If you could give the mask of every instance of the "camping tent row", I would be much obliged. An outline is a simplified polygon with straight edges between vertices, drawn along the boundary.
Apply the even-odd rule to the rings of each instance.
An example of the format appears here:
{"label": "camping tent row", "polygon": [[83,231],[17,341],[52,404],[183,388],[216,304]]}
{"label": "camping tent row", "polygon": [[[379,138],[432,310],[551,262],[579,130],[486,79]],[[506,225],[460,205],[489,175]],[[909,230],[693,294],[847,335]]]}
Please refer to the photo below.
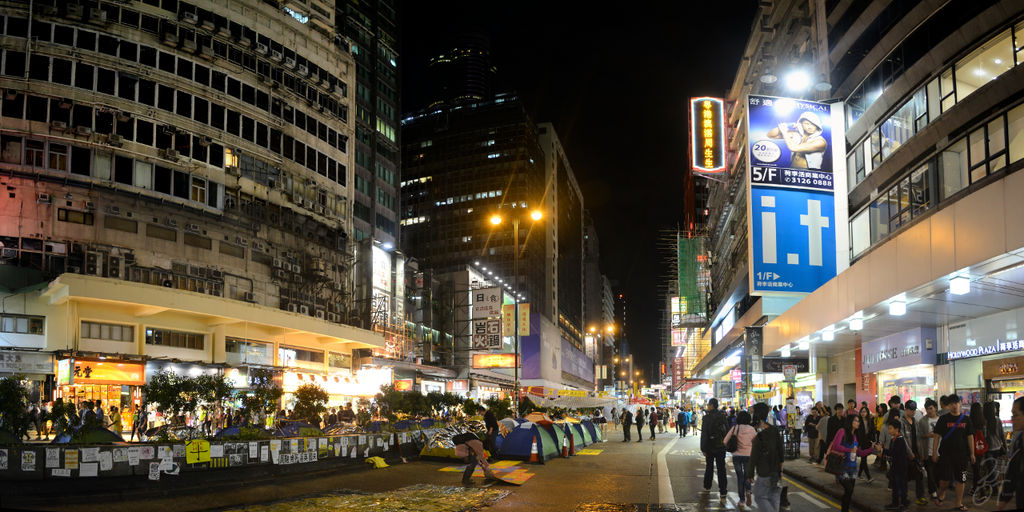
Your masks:
{"label": "camping tent row", "polygon": [[581,420],[571,419],[556,422],[549,419],[542,419],[531,421],[525,418],[515,420],[507,419],[502,421],[506,427],[512,424],[505,434],[497,437],[498,456],[502,458],[542,463],[554,457],[574,455],[585,446],[602,441],[600,430],[587,418]]}

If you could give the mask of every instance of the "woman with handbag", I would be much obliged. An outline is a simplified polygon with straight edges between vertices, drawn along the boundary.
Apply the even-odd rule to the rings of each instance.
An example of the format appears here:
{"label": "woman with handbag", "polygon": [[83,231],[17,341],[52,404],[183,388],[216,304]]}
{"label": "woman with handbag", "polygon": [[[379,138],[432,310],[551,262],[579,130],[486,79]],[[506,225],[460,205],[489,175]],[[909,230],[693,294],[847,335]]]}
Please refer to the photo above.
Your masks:
{"label": "woman with handbag", "polygon": [[736,425],[731,428],[724,438],[724,442],[727,450],[732,453],[732,461],[737,477],[737,492],[739,496],[738,502],[741,508],[745,502],[746,506],[751,506],[752,502],[751,489],[747,479],[747,468],[750,458],[752,442],[757,432],[751,425],[751,414],[746,411],[740,411],[736,417]]}
{"label": "woman with handbag", "polygon": [[831,443],[826,459],[826,471],[836,476],[837,481],[844,489],[841,512],[849,512],[852,501],[856,478],[858,457],[865,457],[879,449],[878,444],[862,448],[857,439],[856,432],[860,428],[861,420],[859,416],[846,416],[843,427],[839,429]]}

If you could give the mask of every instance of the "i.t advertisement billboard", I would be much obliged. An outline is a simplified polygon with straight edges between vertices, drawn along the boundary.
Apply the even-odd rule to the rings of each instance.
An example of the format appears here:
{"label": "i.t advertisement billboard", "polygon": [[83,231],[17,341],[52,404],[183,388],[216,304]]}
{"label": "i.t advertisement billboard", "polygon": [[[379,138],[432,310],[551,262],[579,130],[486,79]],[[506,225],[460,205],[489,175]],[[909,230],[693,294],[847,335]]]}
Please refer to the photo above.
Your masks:
{"label": "i.t advertisement billboard", "polygon": [[752,95],[747,97],[749,166],[748,193],[750,276],[750,287],[752,295],[789,295],[811,293],[847,266],[847,222],[845,162],[842,157],[843,139],[842,104]]}

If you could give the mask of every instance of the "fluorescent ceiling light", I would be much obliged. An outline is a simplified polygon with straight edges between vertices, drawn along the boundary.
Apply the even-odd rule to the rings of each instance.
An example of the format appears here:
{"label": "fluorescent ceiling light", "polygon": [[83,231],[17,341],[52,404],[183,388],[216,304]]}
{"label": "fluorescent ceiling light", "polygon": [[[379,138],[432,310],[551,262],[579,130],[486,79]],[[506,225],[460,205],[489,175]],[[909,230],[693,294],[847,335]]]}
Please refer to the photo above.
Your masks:
{"label": "fluorescent ceiling light", "polygon": [[889,303],[889,314],[893,316],[902,316],[906,314],[907,308],[906,302],[902,300],[895,300]]}
{"label": "fluorescent ceiling light", "polygon": [[971,288],[971,282],[969,278],[965,276],[958,276],[951,279],[949,283],[949,290],[952,295],[964,295],[970,292]]}
{"label": "fluorescent ceiling light", "polygon": [[849,320],[849,327],[851,331],[862,331],[864,323],[863,318],[859,317],[856,317]]}
{"label": "fluorescent ceiling light", "polygon": [[834,327],[830,325],[824,330],[823,330],[821,335],[823,341],[830,342],[834,340],[835,336]]}

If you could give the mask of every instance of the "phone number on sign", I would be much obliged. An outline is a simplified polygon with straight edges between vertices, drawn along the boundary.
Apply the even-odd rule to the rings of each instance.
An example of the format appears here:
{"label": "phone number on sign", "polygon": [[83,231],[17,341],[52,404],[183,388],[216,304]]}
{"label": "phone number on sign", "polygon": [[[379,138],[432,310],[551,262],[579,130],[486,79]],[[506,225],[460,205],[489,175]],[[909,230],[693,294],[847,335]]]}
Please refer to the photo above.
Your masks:
{"label": "phone number on sign", "polygon": [[832,180],[804,178],[798,177],[786,176],[783,181],[787,184],[800,185],[811,185],[825,187],[832,187]]}

